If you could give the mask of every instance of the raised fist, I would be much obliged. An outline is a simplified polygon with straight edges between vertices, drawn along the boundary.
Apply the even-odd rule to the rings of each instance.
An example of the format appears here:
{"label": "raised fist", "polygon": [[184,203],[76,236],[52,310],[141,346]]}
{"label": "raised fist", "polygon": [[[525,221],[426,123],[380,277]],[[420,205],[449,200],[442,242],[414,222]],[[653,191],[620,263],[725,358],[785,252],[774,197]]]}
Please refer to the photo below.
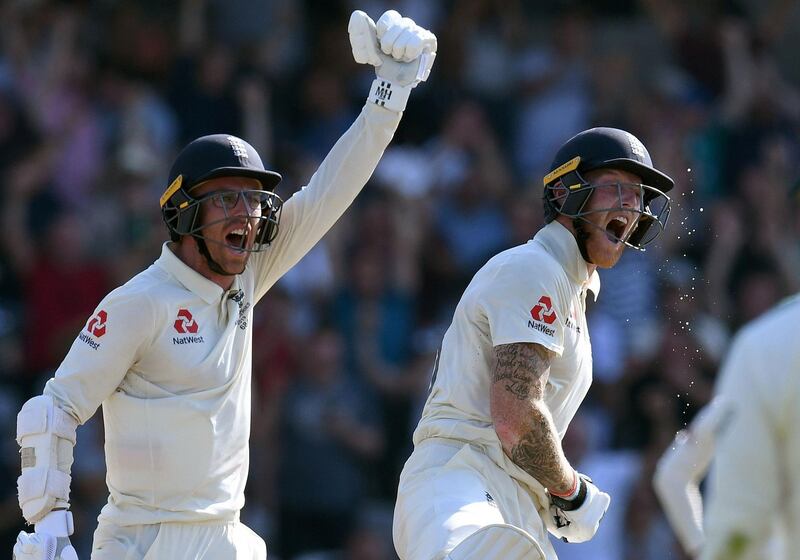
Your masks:
{"label": "raised fist", "polygon": [[402,111],[405,107],[411,89],[428,77],[436,55],[437,41],[434,34],[418,25],[411,19],[402,17],[395,10],[389,10],[382,15],[377,24],[364,12],[357,10],[352,13],[348,28],[353,55],[356,62],[375,66],[377,78],[373,84],[368,100],[395,111]]}

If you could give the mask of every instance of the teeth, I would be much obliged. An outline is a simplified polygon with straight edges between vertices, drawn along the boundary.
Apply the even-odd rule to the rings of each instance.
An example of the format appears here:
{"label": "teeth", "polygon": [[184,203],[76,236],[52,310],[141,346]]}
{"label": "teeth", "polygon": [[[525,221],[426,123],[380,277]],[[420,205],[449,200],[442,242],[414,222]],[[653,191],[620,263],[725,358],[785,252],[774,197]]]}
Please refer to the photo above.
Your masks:
{"label": "teeth", "polygon": [[245,232],[244,228],[239,228],[232,231],[230,232],[233,234],[240,235],[244,235],[245,233]]}
{"label": "teeth", "polygon": [[619,216],[614,219],[621,222],[625,225],[629,224],[628,223],[628,218],[624,216]]}

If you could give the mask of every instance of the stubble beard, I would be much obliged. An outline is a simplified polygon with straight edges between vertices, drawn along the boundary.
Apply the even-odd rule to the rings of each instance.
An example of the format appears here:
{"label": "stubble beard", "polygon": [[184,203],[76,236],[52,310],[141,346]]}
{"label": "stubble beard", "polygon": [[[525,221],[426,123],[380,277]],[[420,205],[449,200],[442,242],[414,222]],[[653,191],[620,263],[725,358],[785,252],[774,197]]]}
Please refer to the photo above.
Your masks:
{"label": "stubble beard", "polygon": [[220,245],[212,243],[216,247],[211,252],[212,257],[226,273],[237,275],[243,273],[250,258],[250,252],[243,252],[242,255],[243,255],[242,259],[237,259],[232,256],[228,245]]}
{"label": "stubble beard", "polygon": [[611,268],[616,265],[624,251],[625,246],[622,241],[618,241],[616,244],[608,238],[605,231],[592,228],[593,230],[590,235],[587,245],[590,257],[593,263],[599,268]]}

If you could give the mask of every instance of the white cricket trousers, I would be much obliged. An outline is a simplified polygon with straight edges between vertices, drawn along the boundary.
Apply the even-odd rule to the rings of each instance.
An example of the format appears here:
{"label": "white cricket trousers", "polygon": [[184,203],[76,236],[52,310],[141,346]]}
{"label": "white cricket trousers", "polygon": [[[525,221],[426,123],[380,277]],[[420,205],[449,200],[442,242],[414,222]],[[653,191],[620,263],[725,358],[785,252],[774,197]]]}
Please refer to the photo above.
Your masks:
{"label": "white cricket trousers", "polygon": [[558,560],[533,497],[515,480],[476,446],[442,438],[431,438],[418,445],[406,463],[400,478],[393,522],[393,536],[395,548],[401,560],[438,560],[443,558],[462,541],[482,527],[495,524],[508,524],[523,530],[538,544],[547,560]]}
{"label": "white cricket trousers", "polygon": [[100,523],[95,532],[91,560],[266,560],[267,556],[266,546],[264,540],[242,523],[237,520],[224,522],[177,523],[173,522],[148,525],[140,525],[121,527],[105,522]]}

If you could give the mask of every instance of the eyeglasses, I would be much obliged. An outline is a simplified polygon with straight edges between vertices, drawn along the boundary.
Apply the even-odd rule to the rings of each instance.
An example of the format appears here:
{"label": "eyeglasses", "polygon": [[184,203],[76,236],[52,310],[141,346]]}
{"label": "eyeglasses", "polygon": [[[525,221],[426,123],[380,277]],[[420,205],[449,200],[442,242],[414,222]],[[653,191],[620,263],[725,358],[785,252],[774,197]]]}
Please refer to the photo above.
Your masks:
{"label": "eyeglasses", "polygon": [[199,200],[204,201],[209,200],[214,206],[229,211],[233,210],[239,202],[240,198],[244,201],[249,211],[259,208],[263,210],[271,206],[274,197],[274,193],[268,191],[256,190],[221,190],[208,193]]}
{"label": "eyeglasses", "polygon": [[638,183],[624,182],[616,181],[618,182],[594,183],[590,184],[590,188],[595,190],[603,188],[615,188],[617,197],[621,207],[623,200],[627,197],[633,196],[637,203],[639,209],[643,209],[648,197],[648,186]]}

